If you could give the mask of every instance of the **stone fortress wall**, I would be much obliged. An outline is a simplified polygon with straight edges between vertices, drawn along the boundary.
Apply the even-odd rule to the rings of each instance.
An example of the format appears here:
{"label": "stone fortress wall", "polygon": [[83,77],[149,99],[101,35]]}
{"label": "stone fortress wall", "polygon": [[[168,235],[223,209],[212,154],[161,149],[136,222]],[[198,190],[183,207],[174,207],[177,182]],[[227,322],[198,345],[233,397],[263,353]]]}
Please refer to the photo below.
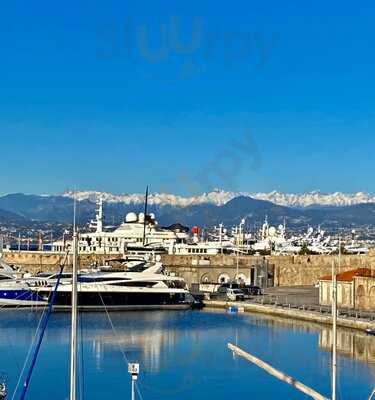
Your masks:
{"label": "stone fortress wall", "polygon": [[[227,255],[203,256],[162,255],[162,260],[168,271],[183,278],[191,288],[193,284],[208,283],[217,283],[223,280],[235,279],[237,275],[243,279],[251,279],[252,283],[262,287],[273,286],[286,286],[315,285],[321,277],[331,274],[333,261],[338,268],[338,257],[327,255],[299,256],[231,256]],[[374,278],[369,278],[359,283],[355,289],[356,296],[355,303],[360,309],[369,310],[375,309],[375,253],[371,253],[367,255],[345,255],[341,256],[340,272],[363,267],[373,269],[374,273]],[[3,259],[10,264],[21,265],[23,270],[34,274],[43,271],[57,271],[61,262],[64,258],[64,254],[49,252],[14,251],[3,253]],[[80,266],[85,267],[94,264],[98,265],[111,264],[115,258],[119,260],[122,256],[89,254],[79,254]],[[70,254],[67,261],[67,270],[71,268],[72,258]],[[264,275],[268,275],[268,279],[265,283]]]}
{"label": "stone fortress wall", "polygon": [[[337,256],[324,255],[302,256],[242,256],[238,257],[226,255],[204,256],[193,256],[163,255],[162,260],[168,270],[184,277],[188,283],[217,282],[221,274],[226,274],[232,279],[236,277],[238,261],[238,272],[248,277],[252,267],[267,263],[274,272],[274,286],[315,285],[321,276],[330,275],[333,261],[337,264]],[[3,259],[10,264],[21,265],[23,269],[33,273],[41,271],[53,271],[58,270],[58,265],[64,259],[64,254],[52,252],[22,251],[3,252]],[[368,255],[341,255],[341,263],[340,272],[362,267],[373,268],[375,276],[375,252]],[[94,263],[99,265],[122,257],[113,255],[79,254],[80,265],[84,267]],[[70,255],[67,264],[71,266],[72,259]]]}

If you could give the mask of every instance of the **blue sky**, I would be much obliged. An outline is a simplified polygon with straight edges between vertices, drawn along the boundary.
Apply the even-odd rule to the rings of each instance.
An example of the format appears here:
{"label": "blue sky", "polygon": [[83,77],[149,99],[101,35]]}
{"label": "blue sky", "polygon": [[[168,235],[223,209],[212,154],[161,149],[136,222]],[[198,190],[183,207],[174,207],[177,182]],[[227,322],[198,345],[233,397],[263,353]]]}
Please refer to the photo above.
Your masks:
{"label": "blue sky", "polygon": [[2,173],[0,192],[59,193],[67,188],[92,189],[120,192],[143,191],[147,183],[153,190],[192,194],[219,187],[227,190],[299,192],[318,189],[325,191],[375,191],[373,150],[375,146],[374,84],[375,56],[374,50],[375,28],[373,21],[375,6],[370,2],[316,1],[310,4],[293,1],[240,1],[223,4],[211,1],[178,2],[174,1],[66,1],[62,3],[42,1],[31,2],[15,0],[3,2],[0,17],[1,62],[0,67],[0,169]]}

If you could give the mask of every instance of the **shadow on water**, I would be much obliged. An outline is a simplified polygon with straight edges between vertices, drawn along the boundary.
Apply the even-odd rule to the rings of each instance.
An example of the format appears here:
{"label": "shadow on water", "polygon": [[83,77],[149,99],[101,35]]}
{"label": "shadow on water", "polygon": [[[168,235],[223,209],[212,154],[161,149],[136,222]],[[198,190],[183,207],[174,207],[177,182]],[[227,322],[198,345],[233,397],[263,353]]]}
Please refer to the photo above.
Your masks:
{"label": "shadow on water", "polygon": [[[127,361],[138,361],[142,365],[139,386],[144,399],[174,399],[178,396],[182,398],[206,399],[208,395],[227,400],[229,395],[244,396],[254,399],[278,398],[283,399],[306,399],[302,395],[243,360],[234,356],[227,349],[227,343],[232,342],[288,373],[326,395],[330,392],[330,373],[332,338],[330,329],[316,324],[266,316],[245,314],[228,314],[223,311],[201,311],[173,312],[138,312],[110,313],[111,324],[105,313],[84,313],[80,315],[81,328],[79,341],[80,355],[80,377],[82,397],[94,400],[112,396],[128,398],[130,391],[130,381],[127,371]],[[51,318],[32,381],[29,398],[42,400],[51,398],[64,399],[68,397],[69,343],[70,315],[66,313],[55,313]],[[339,399],[366,399],[375,380],[375,338],[356,331],[340,329],[338,333],[339,367]],[[2,360],[0,370],[7,373],[11,390],[15,385],[41,314],[34,312],[3,310],[0,319],[0,352]],[[125,358],[119,348],[125,351]]]}

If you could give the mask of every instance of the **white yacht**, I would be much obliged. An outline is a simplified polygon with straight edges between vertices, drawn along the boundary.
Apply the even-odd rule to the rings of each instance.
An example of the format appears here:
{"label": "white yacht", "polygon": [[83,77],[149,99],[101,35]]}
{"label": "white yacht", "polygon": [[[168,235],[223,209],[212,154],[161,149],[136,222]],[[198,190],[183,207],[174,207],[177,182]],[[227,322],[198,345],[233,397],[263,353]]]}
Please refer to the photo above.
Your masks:
{"label": "white yacht", "polygon": [[48,303],[33,292],[32,288],[28,283],[21,280],[5,280],[0,282],[0,307],[25,307],[43,305]]}
{"label": "white yacht", "polygon": [[200,238],[201,230],[198,226],[193,226],[191,230],[192,234],[192,238],[183,242],[177,243],[172,243],[168,250],[168,254],[185,255],[208,255],[231,254],[235,254],[239,253],[246,254],[251,250],[251,246],[245,243],[246,236],[243,230],[244,220],[242,220],[239,226],[234,228],[232,231],[232,236],[229,237],[227,229],[224,229],[224,225],[220,224],[218,227],[214,226],[214,231],[209,233],[207,236],[207,240]]}
{"label": "white yacht", "polygon": [[0,261],[0,307],[13,306],[33,306],[38,304],[42,304],[43,300],[34,293],[32,292],[30,284],[25,280],[21,278],[19,272],[1,260]]}
{"label": "white yacht", "polygon": [[368,254],[369,252],[369,248],[361,246],[358,244],[352,243],[352,244],[344,246],[345,252],[349,254],[358,254],[356,255],[363,254]]}
{"label": "white yacht", "polygon": [[[139,254],[164,252],[174,243],[181,243],[189,237],[185,229],[173,229],[160,227],[153,213],[148,214],[131,212],[126,215],[125,220],[120,226],[113,230],[105,230],[103,224],[103,202],[99,198],[95,220],[92,220],[90,225],[95,231],[80,234],[79,249],[79,253],[114,254]],[[52,244],[52,250],[58,252],[63,252],[71,245],[71,241],[67,241],[63,239]]]}
{"label": "white yacht", "polygon": [[[186,288],[186,284],[182,278],[174,277],[164,274],[162,262],[158,261],[151,265],[145,262],[133,263],[132,267],[124,271],[116,271],[106,268],[101,268],[94,272],[81,273],[78,278],[78,306],[82,309],[100,309],[105,308],[119,310],[158,309],[188,309],[194,304],[194,298]],[[61,282],[56,293],[55,308],[69,308],[71,303],[72,282]],[[54,289],[53,285],[32,288],[33,292],[43,301],[47,301]]]}

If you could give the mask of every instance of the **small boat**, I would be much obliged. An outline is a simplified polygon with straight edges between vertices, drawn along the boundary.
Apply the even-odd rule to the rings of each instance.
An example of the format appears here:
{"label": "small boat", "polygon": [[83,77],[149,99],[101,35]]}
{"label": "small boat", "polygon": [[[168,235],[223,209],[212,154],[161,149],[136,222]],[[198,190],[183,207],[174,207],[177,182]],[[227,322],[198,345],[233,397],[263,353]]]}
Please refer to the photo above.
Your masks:
{"label": "small boat", "polygon": [[375,329],[368,328],[364,331],[369,335],[375,336]]}

